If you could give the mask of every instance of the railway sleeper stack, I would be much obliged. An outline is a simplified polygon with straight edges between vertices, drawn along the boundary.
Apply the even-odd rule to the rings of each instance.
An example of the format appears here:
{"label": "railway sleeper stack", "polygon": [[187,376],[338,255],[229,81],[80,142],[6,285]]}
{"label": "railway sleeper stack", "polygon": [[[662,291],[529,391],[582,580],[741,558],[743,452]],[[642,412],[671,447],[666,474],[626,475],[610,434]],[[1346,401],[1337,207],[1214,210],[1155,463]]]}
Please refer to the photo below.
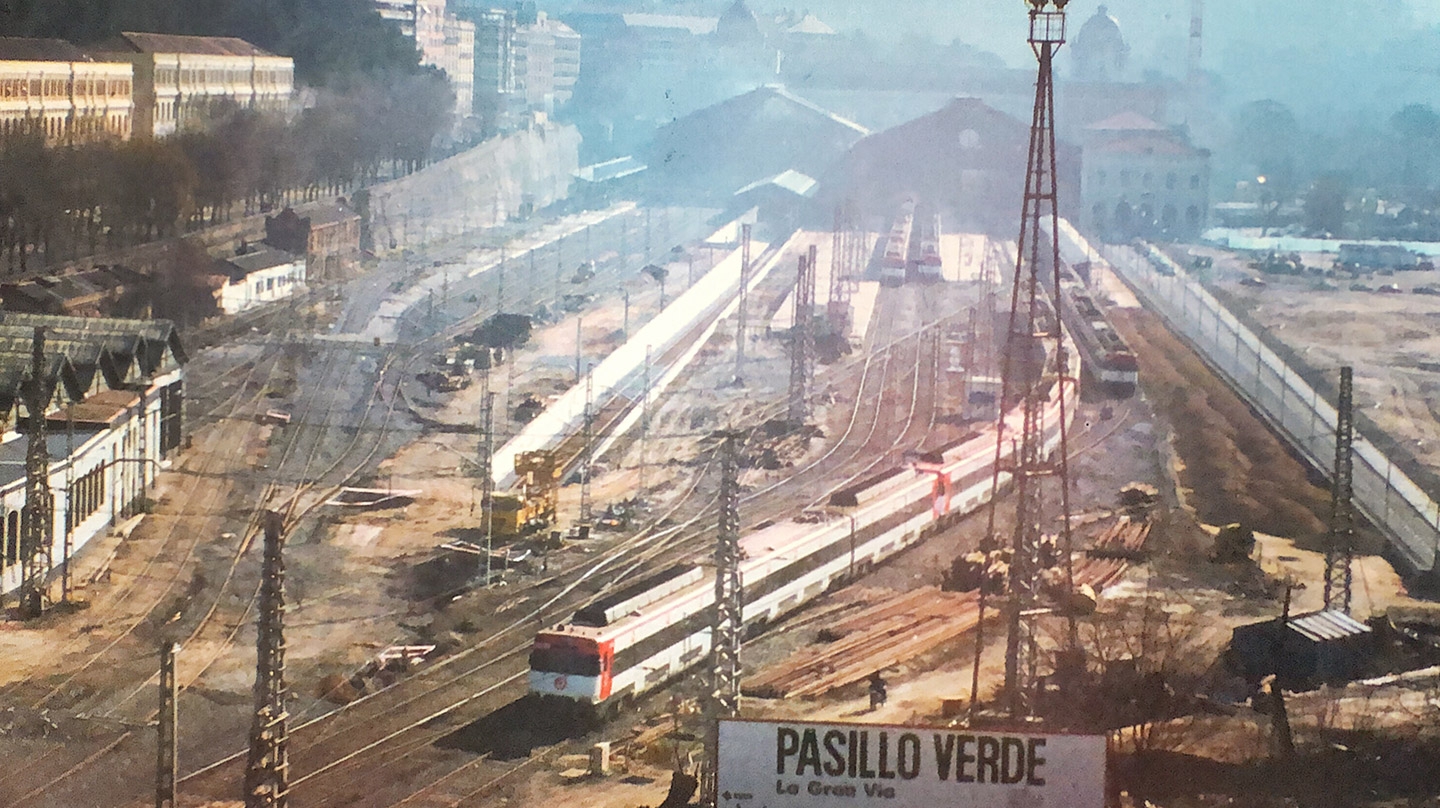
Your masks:
{"label": "railway sleeper stack", "polygon": [[[764,698],[813,697],[862,681],[874,672],[902,664],[974,630],[980,621],[977,592],[953,593],[927,587],[881,600],[837,621],[819,632],[824,644],[802,649],[783,661],[759,671],[745,681],[742,690],[745,695]],[[1093,602],[1094,593],[1113,583],[1143,551],[1152,525],[1122,516],[1100,533],[1090,553],[1076,558],[1074,572],[1076,588]],[[999,617],[997,609],[988,609],[986,618]]]}

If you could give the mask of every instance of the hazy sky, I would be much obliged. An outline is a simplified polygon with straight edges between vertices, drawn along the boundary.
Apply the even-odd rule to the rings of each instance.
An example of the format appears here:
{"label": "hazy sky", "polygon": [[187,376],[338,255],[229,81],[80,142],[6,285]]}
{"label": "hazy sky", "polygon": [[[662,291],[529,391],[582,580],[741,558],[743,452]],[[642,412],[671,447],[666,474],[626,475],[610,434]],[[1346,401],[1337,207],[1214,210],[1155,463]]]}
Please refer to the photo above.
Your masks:
{"label": "hazy sky", "polygon": [[[1288,43],[1330,44],[1365,37],[1397,36],[1423,27],[1440,25],[1440,0],[1205,0],[1206,66],[1219,67],[1228,48],[1238,42],[1273,39]],[[841,29],[865,28],[878,34],[894,36],[912,32],[944,41],[957,38],[1000,54],[1012,66],[1021,67],[1032,59],[1025,40],[1027,27],[1026,4],[1018,0],[808,0],[749,0],[758,9],[809,8]],[[1118,19],[1139,67],[1175,62],[1173,46],[1186,40],[1191,9],[1191,0],[1107,0],[1108,13]],[[1068,6],[1072,36],[1101,3],[1094,0],[1073,0]]]}

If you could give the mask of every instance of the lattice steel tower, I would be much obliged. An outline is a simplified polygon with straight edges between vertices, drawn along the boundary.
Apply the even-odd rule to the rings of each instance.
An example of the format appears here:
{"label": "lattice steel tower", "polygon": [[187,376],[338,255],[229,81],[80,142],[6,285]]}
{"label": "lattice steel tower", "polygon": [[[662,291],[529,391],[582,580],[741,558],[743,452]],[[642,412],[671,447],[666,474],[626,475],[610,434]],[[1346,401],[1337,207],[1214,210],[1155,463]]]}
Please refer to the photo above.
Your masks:
{"label": "lattice steel tower", "polygon": [[735,385],[743,385],[743,368],[745,357],[747,326],[748,288],[750,275],[751,241],[751,225],[747,223],[741,225],[741,260],[740,283],[738,293],[736,343],[734,378]]}
{"label": "lattice steel tower", "polygon": [[1349,366],[1341,367],[1337,407],[1336,450],[1332,487],[1332,507],[1326,559],[1324,594],[1325,608],[1350,612],[1352,595],[1352,578],[1354,513],[1352,500],[1353,490],[1353,369]]}
{"label": "lattice steel tower", "polygon": [[798,258],[797,278],[794,296],[793,322],[791,332],[791,365],[789,383],[787,418],[792,428],[802,425],[808,417],[808,392],[813,371],[814,340],[813,325],[814,296],[816,287],[815,267],[816,259],[816,249],[812,244],[807,255],[803,254]]}
{"label": "lattice steel tower", "polygon": [[730,433],[725,435],[721,450],[721,482],[719,498],[719,519],[716,549],[715,618],[712,630],[712,662],[713,680],[712,701],[718,718],[732,717],[738,714],[740,693],[740,650],[743,637],[743,594],[740,577],[738,454],[736,434]]}
{"label": "lattice steel tower", "polygon": [[53,569],[53,500],[49,485],[49,457],[47,446],[46,413],[52,388],[48,362],[45,355],[45,328],[36,326],[33,333],[31,372],[21,389],[27,413],[28,444],[25,463],[26,493],[19,542],[22,570],[20,601],[21,614],[28,617],[40,616],[51,605],[48,577]]}
{"label": "lattice steel tower", "polygon": [[[1042,549],[1046,519],[1059,515],[1058,557],[1064,568],[1064,585],[1074,590],[1071,571],[1065,389],[1073,389],[1058,313],[1059,260],[1054,109],[1053,56],[1064,41],[1066,0],[1030,0],[1030,43],[1039,63],[1030,135],[1028,163],[1007,337],[1003,348],[1001,426],[1005,426],[1005,408],[1018,404],[1022,417],[1018,436],[1013,425],[997,432],[994,484],[998,489],[1002,468],[1012,476],[1015,489],[1015,520],[1010,543],[1011,557],[1005,604],[1007,631],[1003,698],[1006,711],[1013,717],[1031,714],[1035,707],[1033,690],[1037,679],[1035,611],[1041,602]],[[995,500],[992,496],[987,537],[991,550],[995,545]],[[1079,648],[1073,616],[1069,623],[1068,650]],[[1006,463],[1000,463],[1007,445],[1012,450]]]}
{"label": "lattice steel tower", "polygon": [[278,512],[267,511],[263,517],[264,553],[257,628],[257,673],[254,688],[255,711],[250,736],[248,763],[244,783],[246,808],[285,808],[288,804],[288,745],[283,624],[284,603],[283,518]]}

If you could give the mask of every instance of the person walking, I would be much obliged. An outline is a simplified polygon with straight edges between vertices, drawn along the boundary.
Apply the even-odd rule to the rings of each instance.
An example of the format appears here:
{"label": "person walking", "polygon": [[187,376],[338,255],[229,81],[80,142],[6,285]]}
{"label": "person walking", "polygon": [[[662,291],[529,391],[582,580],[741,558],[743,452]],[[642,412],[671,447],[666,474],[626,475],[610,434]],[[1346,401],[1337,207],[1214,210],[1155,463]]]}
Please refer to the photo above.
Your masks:
{"label": "person walking", "polygon": [[886,683],[882,676],[880,671],[875,671],[869,678],[869,687],[870,711],[874,711],[886,703],[887,696]]}

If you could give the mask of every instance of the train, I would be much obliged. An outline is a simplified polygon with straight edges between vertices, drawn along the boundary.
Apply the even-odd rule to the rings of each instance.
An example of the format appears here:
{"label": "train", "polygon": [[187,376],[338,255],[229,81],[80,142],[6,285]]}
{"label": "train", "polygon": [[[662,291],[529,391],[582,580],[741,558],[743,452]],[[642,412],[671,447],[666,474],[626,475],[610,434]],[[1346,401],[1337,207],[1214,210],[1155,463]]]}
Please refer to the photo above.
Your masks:
{"label": "train", "polygon": [[925,219],[920,235],[918,255],[915,263],[916,277],[923,282],[934,282],[942,280],[942,262],[940,250],[941,220],[940,214],[937,212]]}
{"label": "train", "polygon": [[905,282],[910,261],[910,246],[914,223],[916,203],[911,197],[901,207],[900,211],[894,220],[885,242],[880,264],[880,280],[882,284],[896,286]]}
{"label": "train", "polygon": [[1060,223],[1062,255],[1060,272],[1062,319],[1070,332],[1081,358],[1081,369],[1088,391],[1107,397],[1126,398],[1133,396],[1138,386],[1139,374],[1138,358],[1130,347],[1116,331],[1074,270],[1075,265],[1089,263],[1092,252],[1082,236],[1063,218]]}
{"label": "train", "polygon": [[[741,539],[744,622],[748,631],[757,631],[838,584],[855,579],[876,564],[931,535],[987,501],[992,493],[997,425],[993,423],[950,446],[837,493],[846,516],[819,520],[803,516],[750,530]],[[568,621],[537,633],[529,656],[528,695],[545,707],[602,720],[639,696],[671,680],[706,657],[710,650],[715,588],[713,567],[692,564],[670,567],[582,608]],[[1046,455],[1058,445],[1060,416],[1074,418],[1076,390],[1073,382],[1051,384],[1043,416]],[[1016,434],[1023,428],[1019,407],[1006,415],[1002,429]],[[1001,444],[1001,466],[1016,447],[1008,441]],[[1001,471],[1000,482],[1008,485],[1009,474]]]}
{"label": "train", "polygon": [[1125,341],[1115,330],[1081,282],[1071,274],[1069,268],[1061,266],[1061,295],[1062,317],[1069,329],[1081,358],[1081,370],[1085,378],[1100,395],[1118,398],[1127,398],[1133,396],[1138,385],[1139,373],[1138,359]]}

